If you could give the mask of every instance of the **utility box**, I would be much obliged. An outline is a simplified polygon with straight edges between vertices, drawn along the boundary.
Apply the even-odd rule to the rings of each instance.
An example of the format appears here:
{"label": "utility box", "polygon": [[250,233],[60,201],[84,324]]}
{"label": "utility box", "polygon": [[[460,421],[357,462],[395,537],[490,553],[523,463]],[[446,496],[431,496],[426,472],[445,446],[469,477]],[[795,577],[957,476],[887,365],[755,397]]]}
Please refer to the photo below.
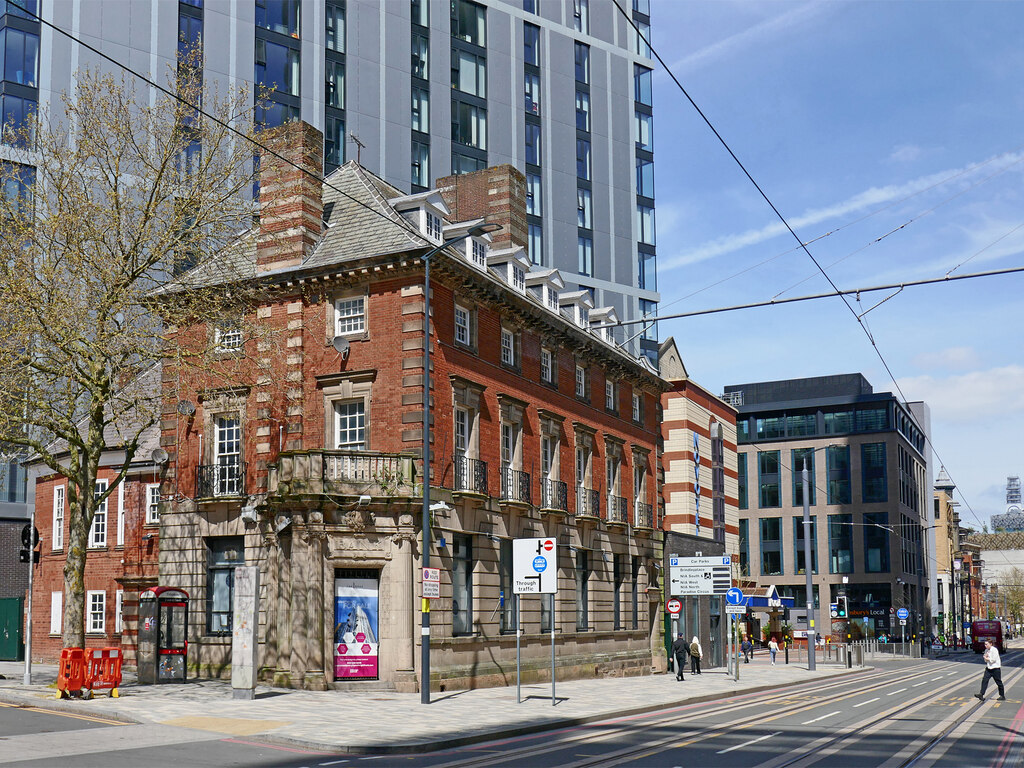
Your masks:
{"label": "utility box", "polygon": [[157,586],[144,591],[140,594],[137,662],[139,684],[176,683],[186,682],[187,675],[188,594],[183,589]]}

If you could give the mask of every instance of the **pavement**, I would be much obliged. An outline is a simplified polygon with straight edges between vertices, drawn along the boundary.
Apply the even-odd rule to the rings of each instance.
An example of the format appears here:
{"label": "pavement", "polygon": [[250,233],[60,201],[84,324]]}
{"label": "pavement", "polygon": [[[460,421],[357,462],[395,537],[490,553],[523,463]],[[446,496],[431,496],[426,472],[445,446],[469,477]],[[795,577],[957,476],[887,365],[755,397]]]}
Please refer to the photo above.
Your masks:
{"label": "pavement", "polygon": [[550,683],[521,686],[522,703],[516,703],[516,686],[433,693],[430,705],[421,704],[419,693],[405,694],[386,690],[313,692],[258,686],[254,700],[233,699],[230,681],[197,679],[183,684],[137,685],[132,670],[127,670],[117,699],[101,691],[92,699],[55,700],[56,665],[32,664],[32,686],[23,685],[24,663],[0,661],[0,701],[15,705],[37,707],[129,723],[170,725],[316,751],[359,754],[425,752],[701,702],[745,695],[865,671],[819,660],[814,673],[795,662],[769,665],[766,651],[758,653],[750,664],[741,663],[738,683],[721,668],[706,669],[700,677],[687,674],[681,683],[671,673],[636,677],[557,681],[554,707]]}

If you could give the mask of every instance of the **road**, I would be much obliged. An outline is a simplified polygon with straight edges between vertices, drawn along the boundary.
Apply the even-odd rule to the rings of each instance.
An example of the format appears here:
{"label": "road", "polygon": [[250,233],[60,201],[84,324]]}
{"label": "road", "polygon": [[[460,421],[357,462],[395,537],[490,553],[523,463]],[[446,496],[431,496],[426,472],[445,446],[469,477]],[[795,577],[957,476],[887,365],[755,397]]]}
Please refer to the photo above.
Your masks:
{"label": "road", "polygon": [[30,768],[46,766],[273,766],[283,768],[313,768],[398,765],[413,768],[464,768],[514,766],[597,768],[604,766],[782,768],[855,768],[880,766],[884,768],[1007,768],[1024,764],[1024,652],[1012,650],[1003,656],[1007,701],[998,702],[992,685],[984,704],[974,699],[983,669],[979,659],[970,654],[935,660],[878,661],[875,669],[850,678],[711,702],[695,703],[653,713],[423,755],[330,755],[280,748],[198,730],[165,726],[122,725],[93,718],[74,717],[35,709],[0,708],[0,764]]}

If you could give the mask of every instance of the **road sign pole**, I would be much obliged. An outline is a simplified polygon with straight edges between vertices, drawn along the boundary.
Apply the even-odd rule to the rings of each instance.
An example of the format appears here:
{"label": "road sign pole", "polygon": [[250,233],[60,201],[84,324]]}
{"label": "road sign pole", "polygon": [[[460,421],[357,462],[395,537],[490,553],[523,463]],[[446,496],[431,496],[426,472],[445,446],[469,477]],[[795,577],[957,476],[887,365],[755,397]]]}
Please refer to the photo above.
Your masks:
{"label": "road sign pole", "polygon": [[[812,529],[809,511],[809,481],[806,456],[803,461],[802,476],[803,514],[803,523],[806,587],[806,611],[807,629],[805,637],[808,651],[808,671],[815,671],[816,667],[815,651],[816,647],[816,637],[813,592],[812,547],[811,539]],[[818,542],[814,541],[815,548]]]}
{"label": "road sign pole", "polygon": [[555,596],[553,592],[549,595],[550,603],[550,612],[549,610],[550,624],[551,652],[551,668],[552,706],[556,706],[556,692],[555,694],[556,682],[555,649]]}
{"label": "road sign pole", "polygon": [[516,594],[515,599],[516,625],[516,654],[517,704],[521,702],[521,645],[520,641],[521,633],[521,622],[520,595]]}

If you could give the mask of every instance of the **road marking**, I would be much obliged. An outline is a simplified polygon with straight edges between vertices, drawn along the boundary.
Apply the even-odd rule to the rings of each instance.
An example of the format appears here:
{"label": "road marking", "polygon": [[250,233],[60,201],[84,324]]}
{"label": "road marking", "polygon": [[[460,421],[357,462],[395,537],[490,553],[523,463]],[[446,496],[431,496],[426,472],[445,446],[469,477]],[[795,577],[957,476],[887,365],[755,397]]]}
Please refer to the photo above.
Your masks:
{"label": "road marking", "polygon": [[342,764],[348,762],[347,759],[338,760],[325,762],[323,762],[318,765],[325,766]]}
{"label": "road marking", "polygon": [[956,672],[952,672],[946,675],[947,676],[953,676],[959,674]]}
{"label": "road marking", "polygon": [[888,693],[889,696],[906,691],[908,689],[906,688],[902,688]]}
{"label": "road marking", "polygon": [[778,735],[783,732],[775,732],[749,741],[717,752],[716,754],[723,754],[760,742]]}
{"label": "road marking", "polygon": [[836,711],[830,713],[808,721],[801,724],[806,725],[815,723],[840,713],[840,711]]}
{"label": "road marking", "polygon": [[923,682],[910,686],[913,687],[918,687],[922,685],[926,685],[928,681],[923,681]]}
{"label": "road marking", "polygon": [[931,680],[932,681],[936,681],[941,680],[943,676],[941,675]]}
{"label": "road marking", "polygon": [[871,703],[879,700],[881,697],[876,697],[869,700],[860,703],[852,706],[853,708],[857,708]]}

